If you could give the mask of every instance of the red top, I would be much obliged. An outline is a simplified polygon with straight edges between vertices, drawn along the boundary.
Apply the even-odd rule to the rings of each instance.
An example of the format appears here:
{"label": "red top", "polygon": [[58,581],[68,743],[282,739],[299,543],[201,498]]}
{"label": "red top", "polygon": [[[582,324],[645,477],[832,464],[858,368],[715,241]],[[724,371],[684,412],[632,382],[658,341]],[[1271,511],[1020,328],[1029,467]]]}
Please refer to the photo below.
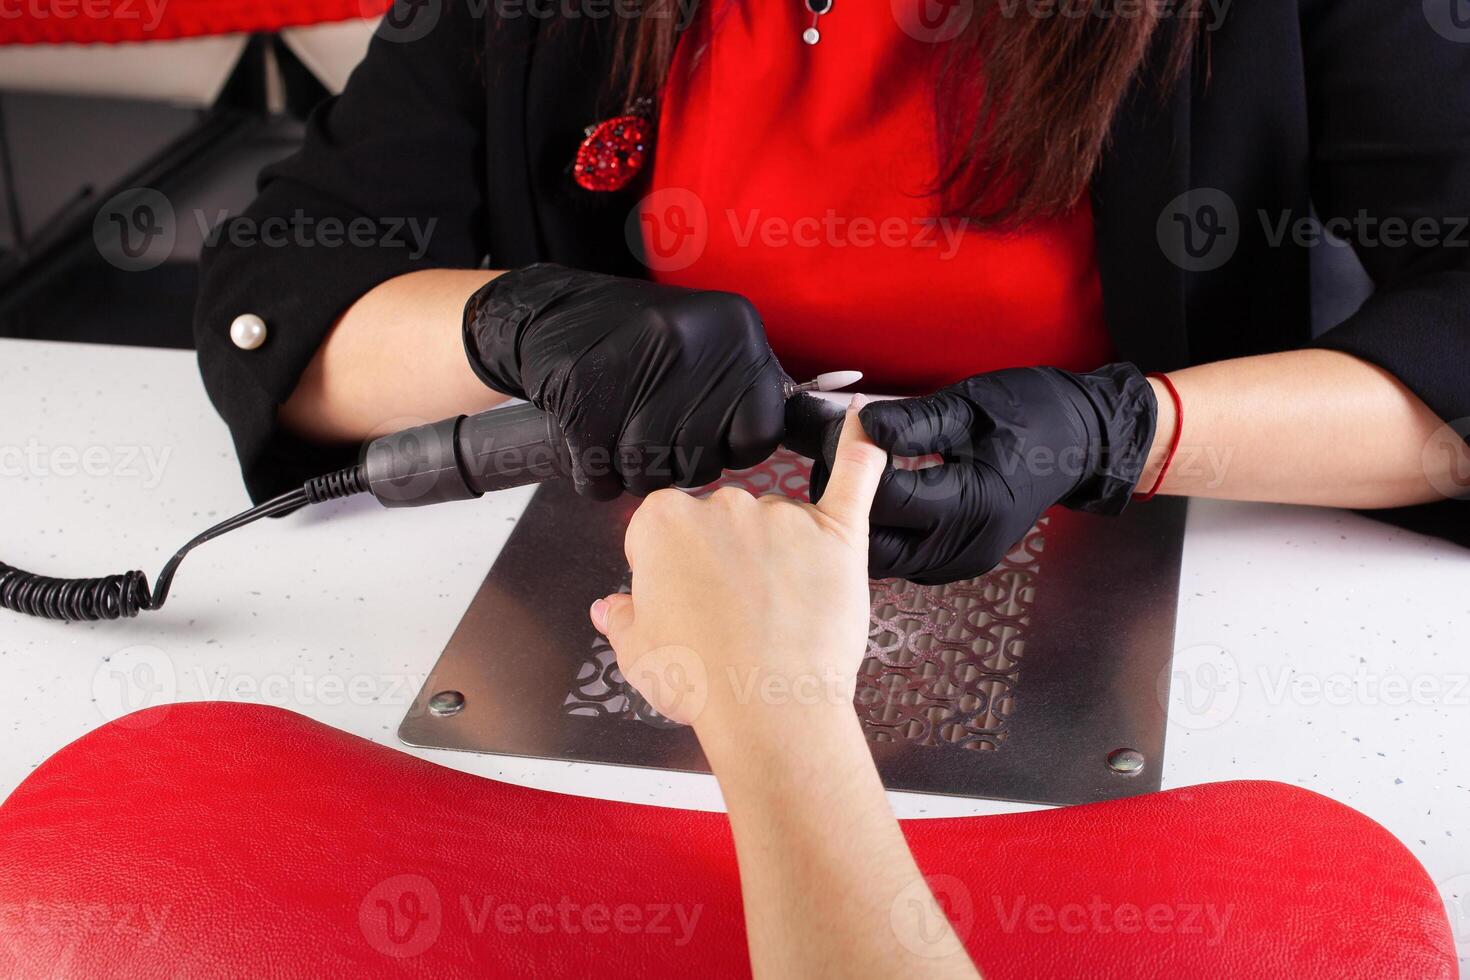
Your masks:
{"label": "red top", "polygon": [[820,42],[809,47],[801,38],[812,18],[800,0],[714,3],[709,45],[692,35],[681,44],[661,108],[651,192],[640,213],[648,263],[658,281],[738,292],[750,298],[762,314],[773,348],[789,373],[800,379],[828,370],[862,369],[868,391],[925,392],[982,371],[1034,363],[1089,370],[1112,358],[1111,344],[1104,327],[1090,207],[1085,199],[1072,213],[1006,236],[973,230],[961,218],[941,218],[929,187],[939,164],[933,121],[933,66],[943,46],[909,36],[893,14],[925,0],[839,1],[819,21]]}

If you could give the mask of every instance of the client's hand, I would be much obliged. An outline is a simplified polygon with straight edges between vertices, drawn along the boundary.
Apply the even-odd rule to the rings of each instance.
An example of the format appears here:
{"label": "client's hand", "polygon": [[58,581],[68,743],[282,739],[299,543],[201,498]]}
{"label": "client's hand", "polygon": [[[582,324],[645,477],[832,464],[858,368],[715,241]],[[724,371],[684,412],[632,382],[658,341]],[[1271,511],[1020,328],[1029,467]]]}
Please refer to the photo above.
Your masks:
{"label": "client's hand", "polygon": [[776,496],[757,498],[738,488],[722,488],[703,501],[673,489],[648,496],[627,529],[626,552],[633,571],[632,595],[612,595],[593,606],[593,621],[615,648],[623,675],[663,714],[693,725],[702,737],[741,712],[789,706],[836,709],[851,716],[856,673],[866,647],[869,618],[867,566],[868,510],[887,458],[864,434],[854,409],[849,410],[826,491],[819,505],[811,506]]}
{"label": "client's hand", "polygon": [[670,490],[651,495],[628,528],[626,551],[633,570],[632,595],[613,595],[594,604],[591,618],[615,648],[623,675],[664,715],[692,724],[724,794],[738,857],[752,970],[755,976],[976,977],[972,963],[918,870],[890,809],[852,704],[856,674],[866,647],[870,605],[867,575],[868,512],[887,458],[865,435],[854,405],[845,417],[824,496],[816,507],[727,488],[702,501]]}

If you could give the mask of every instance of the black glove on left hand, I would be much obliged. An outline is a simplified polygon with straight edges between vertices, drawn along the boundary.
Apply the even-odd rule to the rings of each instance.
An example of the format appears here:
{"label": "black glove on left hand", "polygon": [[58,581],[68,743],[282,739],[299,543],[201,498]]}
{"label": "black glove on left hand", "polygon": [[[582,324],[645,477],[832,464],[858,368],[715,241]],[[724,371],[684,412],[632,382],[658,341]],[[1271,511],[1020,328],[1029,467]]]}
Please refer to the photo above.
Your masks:
{"label": "black glove on left hand", "polygon": [[[874,578],[899,577],[923,584],[939,584],[974,577],[995,567],[1049,506],[1059,503],[1077,510],[1114,514],[1122,511],[1136,487],[1154,435],[1158,407],[1151,386],[1132,364],[1114,364],[1084,375],[1051,368],[1010,369],[978,375],[926,397],[869,403],[859,413],[866,432],[881,447],[898,456],[941,455],[943,465],[919,470],[890,469],[883,479],[871,510],[870,573]],[[830,469],[830,457],[814,463],[811,499],[819,499]]]}

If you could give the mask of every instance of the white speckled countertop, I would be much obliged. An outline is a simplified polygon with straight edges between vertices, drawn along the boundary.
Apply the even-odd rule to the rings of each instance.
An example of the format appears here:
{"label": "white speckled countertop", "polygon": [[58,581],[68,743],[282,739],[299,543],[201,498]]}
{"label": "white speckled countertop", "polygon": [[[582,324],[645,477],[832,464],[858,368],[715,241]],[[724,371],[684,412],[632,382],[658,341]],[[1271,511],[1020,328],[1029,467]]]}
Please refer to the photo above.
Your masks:
{"label": "white speckled countertop", "polygon": [[[1274,779],[1322,792],[1371,815],[1407,843],[1450,897],[1465,952],[1470,937],[1470,552],[1344,512],[1198,501],[1191,506],[1185,549],[1164,786],[1243,778]],[[468,505],[383,512],[372,500],[358,499],[258,525],[205,546],[185,561],[165,610],[123,623],[61,625],[0,613],[0,797],[52,752],[113,716],[166,700],[228,699],[272,703],[444,765],[504,780],[598,797],[712,809],[722,806],[712,777],[405,748],[393,733],[532,492],[526,488]],[[0,340],[0,560],[41,573],[78,577],[140,568],[153,578],[168,555],[199,529],[247,506],[226,429],[209,406],[189,352]],[[941,816],[1021,809],[1009,804],[893,793],[900,816]]]}

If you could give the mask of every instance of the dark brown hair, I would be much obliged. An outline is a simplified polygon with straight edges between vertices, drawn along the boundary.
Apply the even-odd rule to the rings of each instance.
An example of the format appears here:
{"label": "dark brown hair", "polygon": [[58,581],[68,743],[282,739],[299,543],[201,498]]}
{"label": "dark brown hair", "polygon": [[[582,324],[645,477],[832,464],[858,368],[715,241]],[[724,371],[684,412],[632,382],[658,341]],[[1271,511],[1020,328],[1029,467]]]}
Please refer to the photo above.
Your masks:
{"label": "dark brown hair", "polygon": [[[1143,71],[1155,71],[1166,89],[1189,64],[1204,0],[954,0],[974,6],[967,22],[945,46],[936,87],[936,117],[941,147],[941,164],[934,188],[946,213],[968,216],[981,227],[1004,229],[1065,212],[1077,203],[1097,169],[1114,116],[1136,77]],[[656,99],[668,75],[680,34],[676,0],[647,0],[643,15],[619,20],[614,64],[615,96],[630,104],[639,97]],[[702,0],[693,34],[708,21],[712,0]]]}

